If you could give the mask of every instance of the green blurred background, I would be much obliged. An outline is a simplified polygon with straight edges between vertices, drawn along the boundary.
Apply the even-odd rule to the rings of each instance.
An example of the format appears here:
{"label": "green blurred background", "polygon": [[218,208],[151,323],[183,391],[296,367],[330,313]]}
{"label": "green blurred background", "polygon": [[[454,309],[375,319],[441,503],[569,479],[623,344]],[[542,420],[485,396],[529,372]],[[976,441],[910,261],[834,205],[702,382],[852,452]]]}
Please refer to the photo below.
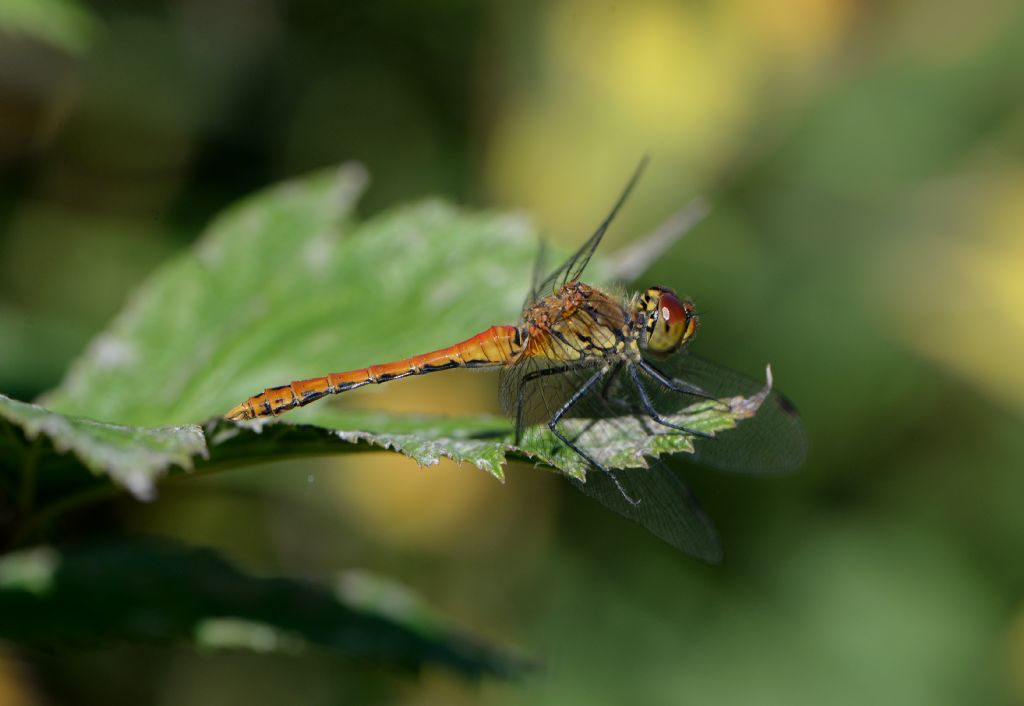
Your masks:
{"label": "green blurred background", "polygon": [[[468,628],[544,660],[546,669],[520,683],[466,684],[443,672],[405,675],[314,659],[197,655],[187,651],[110,649],[36,661],[0,651],[0,704],[92,703],[699,704],[1024,703],[1024,8],[1012,0],[972,2],[813,0],[473,2],[466,0],[360,3],[269,0],[128,1],[0,0],[0,391],[27,400],[49,389],[154,266],[189,245],[210,217],[235,199],[270,182],[344,160],[364,161],[374,179],[360,210],[365,215],[434,193],[470,207],[523,209],[556,242],[568,248],[588,235],[643,152],[653,154],[652,167],[609,241],[606,254],[647,232],[697,194],[710,199],[713,213],[643,277],[691,295],[704,313],[698,351],[756,377],[767,360],[806,418],[813,450],[804,471],[787,478],[742,478],[688,468],[688,476],[720,527],[727,554],[721,568],[699,565],[585,499],[550,474],[514,467],[504,487],[479,470],[447,464],[425,470],[393,453],[258,466],[167,488],[155,505],[116,501],[110,513],[122,531],[164,534],[219,548],[251,570],[316,578],[360,566],[402,579]],[[498,411],[495,378],[458,372],[387,385],[352,402],[380,409],[457,413]]]}

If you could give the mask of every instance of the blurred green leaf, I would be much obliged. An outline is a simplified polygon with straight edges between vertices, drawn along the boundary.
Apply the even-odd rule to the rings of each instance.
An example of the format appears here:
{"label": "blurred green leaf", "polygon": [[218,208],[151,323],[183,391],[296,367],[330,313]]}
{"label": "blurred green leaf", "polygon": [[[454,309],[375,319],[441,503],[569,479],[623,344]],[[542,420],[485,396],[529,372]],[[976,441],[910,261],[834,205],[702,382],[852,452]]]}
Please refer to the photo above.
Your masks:
{"label": "blurred green leaf", "polygon": [[59,650],[96,646],[116,642],[190,643],[199,647],[294,653],[317,649],[387,665],[416,668],[431,664],[442,666],[467,676],[516,676],[530,667],[525,661],[460,633],[426,606],[422,600],[386,581],[358,576],[359,595],[351,598],[344,576],[337,590],[295,579],[252,576],[242,572],[212,550],[190,547],[164,540],[122,539],[112,544],[95,544],[59,551],[43,546],[0,558],[0,636],[18,645]]}
{"label": "blurred green leaf", "polygon": [[54,45],[70,53],[82,53],[89,47],[98,28],[98,20],[85,6],[73,0],[4,0],[0,5],[0,33],[23,35]]}
{"label": "blurred green leaf", "polygon": [[14,307],[0,303],[0,360],[3,364],[0,368],[0,388],[15,396],[33,395],[59,381],[69,361],[77,355],[92,332],[77,318],[71,321],[66,318],[43,314],[36,311]]}

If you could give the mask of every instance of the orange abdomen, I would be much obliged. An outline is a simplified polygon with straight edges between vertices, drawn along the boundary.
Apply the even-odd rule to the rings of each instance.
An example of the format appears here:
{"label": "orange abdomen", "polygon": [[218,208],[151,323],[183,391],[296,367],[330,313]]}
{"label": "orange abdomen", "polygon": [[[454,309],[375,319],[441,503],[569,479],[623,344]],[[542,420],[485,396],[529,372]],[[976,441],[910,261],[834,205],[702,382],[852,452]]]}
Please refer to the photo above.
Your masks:
{"label": "orange abdomen", "polygon": [[236,421],[276,415],[298,406],[302,406],[328,395],[339,393],[369,384],[377,384],[404,377],[459,367],[488,367],[508,364],[522,349],[522,336],[518,327],[505,325],[492,327],[462,342],[432,352],[366,368],[296,381],[284,386],[269,388],[234,407],[225,416]]}

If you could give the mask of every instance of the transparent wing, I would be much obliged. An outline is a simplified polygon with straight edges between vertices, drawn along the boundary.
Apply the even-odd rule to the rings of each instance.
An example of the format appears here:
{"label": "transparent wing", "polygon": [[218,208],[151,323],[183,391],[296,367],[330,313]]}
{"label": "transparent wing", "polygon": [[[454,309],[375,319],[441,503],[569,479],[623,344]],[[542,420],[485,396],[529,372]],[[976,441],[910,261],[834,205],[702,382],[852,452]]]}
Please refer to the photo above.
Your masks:
{"label": "transparent wing", "polygon": [[533,267],[530,286],[522,307],[524,311],[537,301],[539,287],[547,268],[547,263],[549,254],[548,245],[545,240],[541,240],[539,244],[537,255]]}
{"label": "transparent wing", "polygon": [[618,514],[642,526],[656,536],[679,550],[710,563],[718,563],[722,557],[722,549],[713,523],[679,477],[661,461],[650,459],[648,468],[622,470],[615,472],[620,483],[629,495],[640,502],[634,505],[627,501],[609,477],[601,472],[588,473],[586,482],[571,481],[581,492]]}
{"label": "transparent wing", "polygon": [[[719,562],[722,550],[714,526],[680,478],[662,462],[648,457],[649,467],[614,470],[615,475],[626,494],[640,503],[635,505],[629,502],[609,476],[594,468],[588,469],[585,483],[569,479],[577,489],[616,513],[639,524],[658,537],[680,550],[708,562]],[[583,384],[601,369],[597,364],[567,368],[547,359],[524,359],[519,364],[503,370],[502,399],[506,411],[515,418],[517,403],[522,400],[521,427],[547,422]],[[617,386],[623,372],[613,367],[605,378],[565,416],[559,428],[600,462],[612,464],[620,445],[617,441],[645,431],[644,424],[614,397],[604,394]],[[548,374],[538,375],[538,371],[552,371]]]}
{"label": "transparent wing", "polygon": [[[725,470],[749,473],[779,473],[794,470],[802,464],[807,455],[808,441],[803,423],[793,403],[783,395],[773,389],[753,417],[739,421],[736,428],[720,432],[714,439],[695,439],[695,452],[691,458],[698,463]],[[756,381],[722,366],[684,351],[666,360],[650,360],[656,368],[670,377],[695,385],[719,399],[754,395],[764,387],[764,381]],[[663,414],[671,414],[694,403],[697,398],[667,390],[649,380],[647,385],[656,409]]]}
{"label": "transparent wing", "polygon": [[[541,357],[528,357],[500,370],[501,405],[505,413],[515,421],[517,438],[527,426],[547,423],[575,392],[583,386],[588,378],[598,370],[596,363],[568,366],[564,363]],[[595,409],[589,395],[567,413],[566,418],[586,417],[600,415],[603,410]]]}
{"label": "transparent wing", "polygon": [[567,282],[579,279],[604,235],[622,207],[644,171],[648,162],[648,157],[644,156],[611,211],[593,234],[576,253],[536,285],[528,299],[528,304],[533,303],[557,290],[559,286]]}

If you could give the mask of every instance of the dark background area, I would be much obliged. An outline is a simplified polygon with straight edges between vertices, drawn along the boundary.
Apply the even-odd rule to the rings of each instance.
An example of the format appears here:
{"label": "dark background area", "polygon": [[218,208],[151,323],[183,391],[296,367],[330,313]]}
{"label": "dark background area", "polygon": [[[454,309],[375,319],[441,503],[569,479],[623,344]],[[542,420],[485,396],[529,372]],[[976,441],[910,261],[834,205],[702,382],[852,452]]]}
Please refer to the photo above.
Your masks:
{"label": "dark background area", "polygon": [[[695,299],[703,315],[697,351],[755,377],[771,361],[778,385],[799,404],[811,435],[812,455],[802,472],[785,478],[748,478],[684,469],[724,536],[726,562],[713,569],[683,557],[540,471],[516,466],[504,487],[475,469],[447,464],[424,470],[405,457],[384,453],[253,467],[168,488],[157,503],[113,502],[105,521],[118,532],[163,534],[219,549],[250,570],[320,578],[350,567],[367,567],[411,584],[463,625],[546,661],[546,671],[515,684],[465,684],[442,672],[406,676],[318,659],[210,655],[126,647],[34,661],[0,647],[0,703],[331,703],[374,700],[397,703],[1021,703],[1024,699],[1024,365],[1024,9],[1009,0],[975,2],[804,0],[797,2],[418,2],[346,3],[221,0],[163,3],[10,0],[0,24],[0,392],[26,401],[51,388],[155,266],[189,246],[212,216],[242,195],[280,179],[351,159],[365,163],[372,177],[361,215],[438,193],[467,208],[522,209],[562,248],[586,238],[642,153],[653,155],[651,169],[605,247],[608,256],[699,194],[711,201],[712,214],[637,282],[666,284]],[[393,411],[498,412],[495,378],[457,372],[392,384],[352,402]]]}

